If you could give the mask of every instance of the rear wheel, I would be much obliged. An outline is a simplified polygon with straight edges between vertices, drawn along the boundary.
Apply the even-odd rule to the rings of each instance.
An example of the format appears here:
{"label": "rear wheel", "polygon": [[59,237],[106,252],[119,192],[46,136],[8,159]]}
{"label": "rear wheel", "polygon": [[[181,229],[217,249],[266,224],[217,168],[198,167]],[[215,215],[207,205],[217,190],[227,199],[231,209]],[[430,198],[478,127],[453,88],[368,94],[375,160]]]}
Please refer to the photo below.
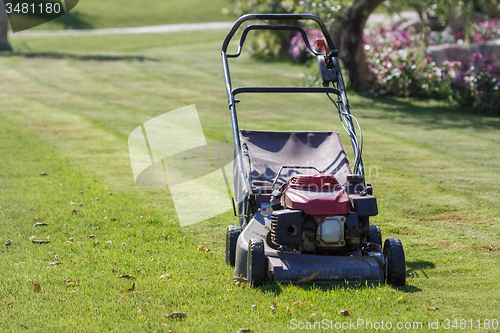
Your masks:
{"label": "rear wheel", "polygon": [[400,240],[396,238],[390,238],[385,241],[383,250],[384,256],[386,260],[387,270],[387,283],[391,284],[395,286],[404,286],[406,281],[406,276],[405,257],[403,247]]}
{"label": "rear wheel", "polygon": [[262,285],[266,279],[266,266],[267,260],[265,256],[264,245],[264,239],[255,240],[257,239],[251,239],[248,246],[247,265],[247,274],[248,284],[255,287],[258,287]]}
{"label": "rear wheel", "polygon": [[233,266],[235,265],[235,258],[237,241],[239,236],[241,232],[241,226],[231,225],[227,227],[226,242],[226,264],[229,264]]}
{"label": "rear wheel", "polygon": [[367,238],[367,241],[371,243],[377,244],[381,246],[382,246],[382,237],[380,228],[376,225],[370,225],[369,228],[369,234]]}

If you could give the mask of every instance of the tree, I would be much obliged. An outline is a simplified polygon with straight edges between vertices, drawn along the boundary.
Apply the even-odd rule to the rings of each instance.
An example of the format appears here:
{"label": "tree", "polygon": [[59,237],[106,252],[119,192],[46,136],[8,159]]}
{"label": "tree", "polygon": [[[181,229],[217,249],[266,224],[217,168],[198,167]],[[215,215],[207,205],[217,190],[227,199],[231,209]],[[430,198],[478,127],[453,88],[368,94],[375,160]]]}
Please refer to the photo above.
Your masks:
{"label": "tree", "polygon": [[[308,13],[317,15],[328,25],[332,28],[333,37],[336,48],[339,50],[339,57],[343,63],[351,84],[351,87],[359,91],[368,89],[375,82],[376,78],[369,70],[364,56],[363,47],[363,32],[367,18],[384,0],[338,0],[334,1],[330,0],[255,0],[251,1],[241,0],[233,0],[236,4],[236,14],[239,15],[250,13]],[[274,47],[268,43],[265,47]]]}
{"label": "tree", "polygon": [[0,50],[12,50],[12,49],[7,37],[9,23],[8,22],[8,16],[6,12],[5,7],[3,0],[0,0]]}
{"label": "tree", "polygon": [[344,67],[347,72],[353,89],[359,91],[364,91],[369,89],[376,80],[375,74],[369,70],[365,57],[363,47],[363,32],[367,18],[384,0],[358,0],[352,4],[352,6],[342,13],[340,17],[341,26],[339,42],[339,58],[343,61]]}

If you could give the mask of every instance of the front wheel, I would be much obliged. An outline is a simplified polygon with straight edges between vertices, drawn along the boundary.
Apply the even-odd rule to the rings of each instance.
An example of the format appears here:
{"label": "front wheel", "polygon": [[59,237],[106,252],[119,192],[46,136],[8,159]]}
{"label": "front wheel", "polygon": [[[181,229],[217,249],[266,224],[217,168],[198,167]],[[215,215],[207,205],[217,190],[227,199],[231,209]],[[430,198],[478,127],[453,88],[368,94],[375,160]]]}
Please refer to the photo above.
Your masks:
{"label": "front wheel", "polygon": [[229,264],[233,266],[235,265],[235,258],[237,242],[238,238],[241,233],[241,226],[231,225],[227,227],[226,242],[226,264]]}
{"label": "front wheel", "polygon": [[248,284],[254,287],[258,287],[262,285],[266,279],[266,269],[267,259],[265,256],[264,243],[264,239],[251,239],[248,245],[247,266],[247,274]]}
{"label": "front wheel", "polygon": [[396,238],[390,238],[385,241],[383,250],[384,256],[386,260],[387,270],[386,268],[387,276],[387,283],[391,284],[395,286],[404,286],[406,282],[406,276],[405,257],[403,247],[400,240]]}

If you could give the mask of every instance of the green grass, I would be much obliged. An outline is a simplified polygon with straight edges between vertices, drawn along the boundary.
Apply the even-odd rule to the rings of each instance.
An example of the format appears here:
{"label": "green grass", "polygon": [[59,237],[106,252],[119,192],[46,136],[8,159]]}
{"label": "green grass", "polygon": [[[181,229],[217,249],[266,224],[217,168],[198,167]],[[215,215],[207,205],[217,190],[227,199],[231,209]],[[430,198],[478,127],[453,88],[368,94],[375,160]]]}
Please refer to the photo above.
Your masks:
{"label": "green grass", "polygon": [[36,27],[34,29],[50,30],[67,29],[87,29],[104,28],[131,27],[168,24],[225,21],[232,20],[233,16],[228,16],[234,6],[229,0],[221,0],[203,1],[195,0],[173,1],[163,1],[151,2],[127,0],[110,0],[106,1],[96,0],[85,0],[79,2],[75,8],[66,14],[52,21]]}
{"label": "green grass", "polygon": [[[18,53],[0,56],[0,111],[0,241],[14,240],[12,247],[0,247],[2,266],[0,276],[0,331],[17,331],[21,324],[35,331],[124,331],[233,332],[246,326],[256,332],[290,332],[290,321],[348,321],[423,322],[426,329],[429,320],[472,319],[477,332],[477,319],[500,319],[499,260],[500,120],[466,113],[438,102],[403,99],[373,99],[350,94],[350,103],[365,132],[364,160],[379,203],[379,215],[371,220],[382,228],[383,237],[400,237],[406,252],[408,282],[406,288],[354,283],[331,286],[267,285],[259,289],[242,288],[231,283],[232,269],[224,264],[225,227],[236,222],[230,211],[203,223],[180,228],[168,191],[139,189],[134,183],[128,155],[127,135],[144,121],[180,107],[196,104],[207,138],[214,141],[231,141],[231,131],[220,61],[220,48],[225,32],[206,32],[157,35],[42,38],[13,37],[12,42]],[[245,129],[341,129],[332,107],[324,96],[250,96],[240,96],[240,120]],[[232,62],[234,85],[267,84],[297,84],[301,67],[292,64],[259,63],[245,57]],[[185,320],[168,320],[164,315],[177,311],[187,312]],[[50,237],[50,244],[33,244],[28,240],[33,234],[39,239]],[[79,286],[65,286],[60,281],[72,278],[79,279]],[[35,217],[41,217],[49,226],[33,227]],[[33,292],[33,280],[41,284],[42,293]],[[118,278],[122,273],[137,276],[133,281]],[[63,265],[48,265],[58,254]],[[134,283],[136,293],[120,292]],[[339,316],[340,310],[348,310],[352,317]],[[199,244],[211,250],[207,253],[197,250]],[[159,279],[168,272],[171,279]],[[82,207],[69,204],[84,202]],[[348,148],[345,134],[340,134]],[[409,293],[401,302],[396,299]]]}

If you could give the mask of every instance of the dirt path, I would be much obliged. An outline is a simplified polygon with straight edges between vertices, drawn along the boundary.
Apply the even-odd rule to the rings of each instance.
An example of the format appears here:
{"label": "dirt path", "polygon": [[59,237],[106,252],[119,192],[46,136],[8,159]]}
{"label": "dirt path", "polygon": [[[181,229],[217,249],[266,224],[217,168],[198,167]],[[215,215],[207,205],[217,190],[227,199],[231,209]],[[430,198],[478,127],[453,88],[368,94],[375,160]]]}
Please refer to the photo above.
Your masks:
{"label": "dirt path", "polygon": [[232,26],[234,22],[209,22],[205,23],[175,24],[136,27],[120,28],[92,29],[53,30],[27,30],[10,35],[21,36],[44,36],[67,35],[92,35],[115,34],[133,34],[156,33],[163,33],[185,31],[216,30],[227,30]]}

